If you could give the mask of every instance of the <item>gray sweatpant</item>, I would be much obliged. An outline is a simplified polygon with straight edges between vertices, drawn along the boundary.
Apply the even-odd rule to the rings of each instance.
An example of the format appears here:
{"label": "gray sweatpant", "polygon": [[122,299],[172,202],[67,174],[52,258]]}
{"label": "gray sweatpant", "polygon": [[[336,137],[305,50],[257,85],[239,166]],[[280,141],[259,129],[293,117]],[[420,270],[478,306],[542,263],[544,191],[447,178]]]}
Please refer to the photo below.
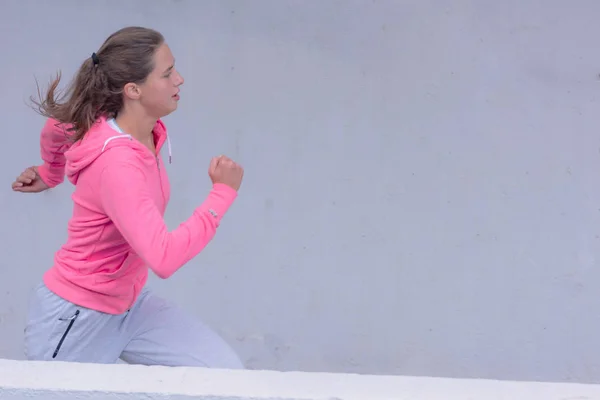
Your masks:
{"label": "gray sweatpant", "polygon": [[29,315],[25,331],[25,352],[28,360],[53,360],[96,363],[116,363],[119,358],[128,363],[133,364],[175,366],[198,366],[214,368],[243,369],[242,362],[228,344],[211,329],[145,288],[131,309],[120,315],[112,315],[78,306],[56,295],[42,283],[34,289],[29,308]]}

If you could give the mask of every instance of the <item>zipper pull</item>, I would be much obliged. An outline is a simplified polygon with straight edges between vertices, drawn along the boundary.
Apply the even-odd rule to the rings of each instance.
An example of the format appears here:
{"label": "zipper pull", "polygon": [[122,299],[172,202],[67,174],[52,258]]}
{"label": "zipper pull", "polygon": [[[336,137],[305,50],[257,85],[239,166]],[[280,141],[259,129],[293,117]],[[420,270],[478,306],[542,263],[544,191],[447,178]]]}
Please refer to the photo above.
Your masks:
{"label": "zipper pull", "polygon": [[62,317],[58,319],[61,321],[70,321],[75,320],[78,316],[80,312],[80,310],[76,310],[75,314],[73,316],[69,317]]}

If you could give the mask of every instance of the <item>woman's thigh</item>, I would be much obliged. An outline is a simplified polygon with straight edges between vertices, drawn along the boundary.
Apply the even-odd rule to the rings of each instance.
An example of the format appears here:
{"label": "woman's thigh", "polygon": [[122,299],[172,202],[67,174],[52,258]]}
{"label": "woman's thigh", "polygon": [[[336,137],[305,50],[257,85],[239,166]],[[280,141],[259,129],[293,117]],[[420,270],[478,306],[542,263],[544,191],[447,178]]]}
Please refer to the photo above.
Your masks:
{"label": "woman's thigh", "polygon": [[115,363],[126,344],[127,338],[120,328],[124,315],[111,315],[78,306],[60,297],[49,290],[42,282],[34,290],[30,299],[28,317],[25,329],[25,354],[28,360],[85,362],[96,363]]}
{"label": "woman's thigh", "polygon": [[149,291],[145,290],[136,304],[131,310],[127,322],[128,328],[132,333],[131,338],[121,355],[122,360],[132,364],[175,366],[197,366],[213,368],[240,369],[244,368],[243,364],[238,356],[225,340],[205,324],[182,311],[181,309]]}

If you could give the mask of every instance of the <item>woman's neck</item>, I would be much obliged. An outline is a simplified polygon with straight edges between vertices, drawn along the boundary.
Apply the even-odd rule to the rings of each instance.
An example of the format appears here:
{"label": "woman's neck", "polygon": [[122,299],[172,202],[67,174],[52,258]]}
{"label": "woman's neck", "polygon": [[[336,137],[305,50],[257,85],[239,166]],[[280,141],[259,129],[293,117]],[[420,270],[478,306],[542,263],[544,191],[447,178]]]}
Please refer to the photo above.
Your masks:
{"label": "woman's neck", "polygon": [[125,111],[120,113],[115,119],[115,121],[122,131],[132,136],[141,143],[149,148],[153,153],[155,150],[155,146],[153,132],[157,119],[145,116],[134,115]]}

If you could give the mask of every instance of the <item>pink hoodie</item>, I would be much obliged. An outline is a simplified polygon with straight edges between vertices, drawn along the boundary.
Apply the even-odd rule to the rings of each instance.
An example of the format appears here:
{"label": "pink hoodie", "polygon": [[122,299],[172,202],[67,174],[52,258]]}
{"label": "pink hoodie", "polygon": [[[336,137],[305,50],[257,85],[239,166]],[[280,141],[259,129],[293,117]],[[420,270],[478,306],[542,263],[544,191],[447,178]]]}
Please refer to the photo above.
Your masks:
{"label": "pink hoodie", "polygon": [[41,179],[51,187],[61,184],[64,174],[76,186],[72,197],[74,204],[72,217],[68,224],[68,239],[55,255],[54,265],[44,274],[44,281],[50,290],[75,304],[110,314],[121,314],[131,307],[146,282],[149,268],[162,278],[167,278],[200,252],[214,236],[222,218],[237,196],[237,191],[223,184],[215,184],[203,204],[197,207],[190,218],[169,233],[163,218],[170,195],[169,181],[159,152],[168,137],[164,124],[159,119],[153,131],[158,156],[154,156],[149,149],[130,136],[117,131],[102,117],[86,135],[84,139],[70,146],[63,128],[50,118],[41,132],[41,153],[44,163],[37,169]]}

